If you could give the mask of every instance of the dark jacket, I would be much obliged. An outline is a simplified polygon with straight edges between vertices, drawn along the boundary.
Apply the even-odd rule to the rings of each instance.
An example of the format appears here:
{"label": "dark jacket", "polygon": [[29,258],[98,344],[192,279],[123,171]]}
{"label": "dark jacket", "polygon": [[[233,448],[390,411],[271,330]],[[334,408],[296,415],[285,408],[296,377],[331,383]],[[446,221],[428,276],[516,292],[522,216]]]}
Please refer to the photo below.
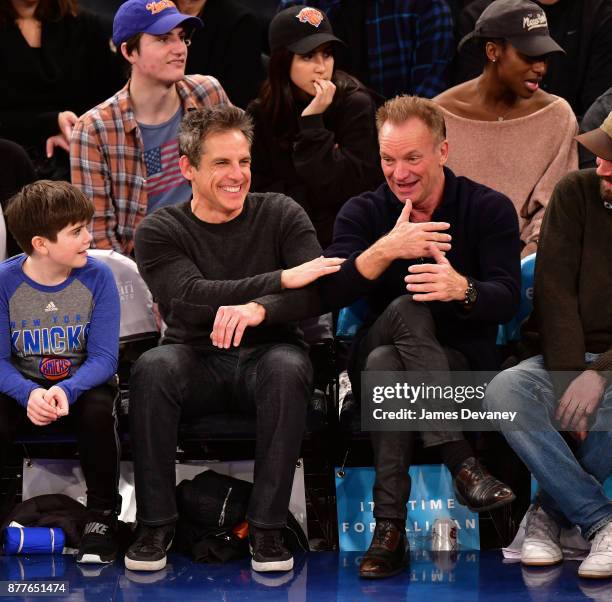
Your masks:
{"label": "dark jacket", "polygon": [[[520,292],[520,245],[517,216],[511,201],[500,193],[463,177],[457,177],[445,167],[445,185],[442,204],[434,212],[431,220],[451,223],[452,247],[446,256],[455,270],[474,279],[479,297],[470,311],[466,312],[459,302],[429,302],[437,328],[437,335],[442,344],[459,350],[467,357],[473,369],[492,370],[499,368],[496,346],[497,325],[512,318],[518,308]],[[347,305],[364,296],[376,314],[380,314],[398,296],[407,294],[404,279],[408,266],[420,261],[396,260],[377,280],[371,281],[361,276],[355,265],[355,259],[394,226],[404,206],[384,183],[376,190],[351,199],[341,210],[336,220],[333,244],[324,251],[326,256],[347,258],[340,271],[321,280],[321,287],[326,303],[336,307]]]}
{"label": "dark jacket", "polygon": [[298,107],[297,123],[299,128],[293,140],[284,145],[275,138],[271,123],[262,115],[257,101],[250,105],[249,110],[255,122],[255,136],[252,151],[252,190],[256,192],[281,192],[297,201],[305,210],[315,227],[319,241],[323,247],[331,242],[334,219],[339,209],[350,197],[375,187],[382,181],[375,124],[375,103],[369,92],[361,87],[347,92],[341,102],[333,103],[323,114],[304,117],[299,116],[306,105]]}
{"label": "dark jacket", "polygon": [[555,371],[581,371],[585,369],[584,353],[589,352],[602,354],[589,368],[597,370],[612,370],[612,307],[609,301],[612,295],[612,247],[609,242],[612,229],[612,209],[606,207],[600,193],[598,177],[593,169],[574,171],[561,179],[554,190],[543,221],[535,269],[534,310],[523,328],[523,344],[525,357],[542,352],[547,369]]}
{"label": "dark jacket", "polygon": [[234,0],[207,0],[201,15],[204,25],[202,29],[194,32],[187,56],[186,73],[211,75],[220,81],[233,104],[245,108],[251,100],[257,96],[259,88],[264,76],[262,62],[262,37],[261,28],[257,16]]}
{"label": "dark jacket", "polygon": [[121,85],[122,77],[117,59],[110,49],[106,26],[97,16],[81,12],[77,17],[68,16],[57,22],[45,22],[42,27],[42,48],[30,48],[16,24],[11,22],[0,28],[0,109],[0,136],[17,142],[23,146],[35,163],[45,161],[45,142],[48,137],[59,133],[57,118],[60,111],[70,110],[80,115],[114,93]]}
{"label": "dark jacket", "polygon": [[[0,204],[4,213],[12,196],[18,192],[21,188],[35,180],[34,168],[24,149],[17,144],[7,140],[0,139],[0,165],[2,165],[3,174],[0,180]],[[6,244],[7,258],[22,252],[20,248],[7,228],[7,235]]]}
{"label": "dark jacket", "polygon": [[[612,81],[612,62],[610,55],[612,48],[612,3],[608,0],[560,0],[555,5],[541,5],[547,16],[551,36],[565,50],[567,54],[555,53],[549,57],[548,71],[541,86],[548,92],[566,98],[578,117],[582,116],[595,100],[608,89]],[[458,54],[453,72],[455,76],[455,84],[477,77],[482,71],[486,59],[479,43],[467,43]],[[474,24],[484,9],[493,0],[475,0],[462,11],[458,25],[458,40],[474,29]]]}
{"label": "dark jacket", "polygon": [[0,527],[0,533],[13,521],[27,527],[58,527],[64,531],[66,539],[66,546],[78,548],[82,536],[82,532],[88,517],[87,508],[77,501],[64,494],[48,494],[34,497],[20,503],[12,509]]}

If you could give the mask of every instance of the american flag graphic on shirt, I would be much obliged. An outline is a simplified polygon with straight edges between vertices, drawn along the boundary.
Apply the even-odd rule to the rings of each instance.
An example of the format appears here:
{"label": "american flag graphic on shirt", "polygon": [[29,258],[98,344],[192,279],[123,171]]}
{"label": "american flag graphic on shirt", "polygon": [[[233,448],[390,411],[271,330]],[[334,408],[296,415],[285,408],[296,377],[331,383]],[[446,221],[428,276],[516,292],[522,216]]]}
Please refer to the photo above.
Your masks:
{"label": "american flag graphic on shirt", "polygon": [[178,140],[174,139],[165,143],[161,146],[147,150],[144,155],[147,172],[147,193],[149,196],[162,194],[172,189],[182,185],[185,181],[180,171],[179,164]]}

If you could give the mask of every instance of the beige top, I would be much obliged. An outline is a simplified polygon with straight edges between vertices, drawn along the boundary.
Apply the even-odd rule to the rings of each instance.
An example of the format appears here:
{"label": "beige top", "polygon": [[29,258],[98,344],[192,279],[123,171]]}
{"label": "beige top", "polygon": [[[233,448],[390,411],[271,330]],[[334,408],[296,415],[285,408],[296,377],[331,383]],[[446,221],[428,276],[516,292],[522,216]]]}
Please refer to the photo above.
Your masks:
{"label": "beige top", "polygon": [[457,176],[464,176],[504,193],[511,199],[519,216],[521,240],[533,250],[538,240],[543,215],[554,187],[561,177],[578,168],[577,142],[572,138],[578,133],[578,124],[570,106],[563,98],[558,98],[547,106],[527,116],[505,121],[480,121],[457,116],[442,107],[446,123],[449,148],[448,166]]}

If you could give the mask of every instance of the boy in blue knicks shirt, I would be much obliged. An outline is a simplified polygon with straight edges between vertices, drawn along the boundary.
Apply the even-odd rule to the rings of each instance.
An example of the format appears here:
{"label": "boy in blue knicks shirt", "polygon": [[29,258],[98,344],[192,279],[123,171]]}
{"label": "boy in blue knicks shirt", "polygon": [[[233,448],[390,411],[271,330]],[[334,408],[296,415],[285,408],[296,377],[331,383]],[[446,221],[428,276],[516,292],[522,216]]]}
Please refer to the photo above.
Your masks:
{"label": "boy in blue knicks shirt", "polygon": [[89,518],[84,530],[77,558],[78,562],[113,562],[117,552],[115,533],[119,506],[118,485],[120,451],[115,410],[115,388],[111,383],[117,367],[120,309],[118,293],[112,273],[106,265],[86,254],[92,238],[86,227],[93,217],[93,205],[83,193],[67,182],[38,181],[25,187],[12,200],[6,212],[7,226],[24,252],[0,264],[0,469],[4,466],[7,452],[21,423],[29,420],[40,428],[60,420],[69,422],[77,435],[79,455],[86,482]]}

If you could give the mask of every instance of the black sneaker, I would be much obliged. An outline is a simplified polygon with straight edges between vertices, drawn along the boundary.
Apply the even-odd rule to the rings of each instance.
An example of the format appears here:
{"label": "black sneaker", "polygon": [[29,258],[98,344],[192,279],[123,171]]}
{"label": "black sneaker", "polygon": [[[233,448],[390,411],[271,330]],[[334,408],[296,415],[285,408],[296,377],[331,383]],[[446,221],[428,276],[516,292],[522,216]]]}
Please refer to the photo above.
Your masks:
{"label": "black sneaker", "polygon": [[130,570],[137,571],[155,571],[163,569],[166,565],[166,553],[172,543],[174,536],[174,524],[167,524],[169,525],[156,526],[139,525],[134,543],[129,547],[125,556],[125,567]]}
{"label": "black sneaker", "polygon": [[117,521],[116,515],[111,511],[105,512],[93,512],[89,520],[84,527],[83,533],[78,551],[77,560],[78,563],[111,563],[116,559],[117,553],[117,543],[116,539]]}
{"label": "black sneaker", "polygon": [[290,551],[284,546],[280,529],[263,529],[249,525],[249,544],[252,556],[251,565],[253,570],[258,572],[281,571],[290,571],[293,567],[293,557]]}

